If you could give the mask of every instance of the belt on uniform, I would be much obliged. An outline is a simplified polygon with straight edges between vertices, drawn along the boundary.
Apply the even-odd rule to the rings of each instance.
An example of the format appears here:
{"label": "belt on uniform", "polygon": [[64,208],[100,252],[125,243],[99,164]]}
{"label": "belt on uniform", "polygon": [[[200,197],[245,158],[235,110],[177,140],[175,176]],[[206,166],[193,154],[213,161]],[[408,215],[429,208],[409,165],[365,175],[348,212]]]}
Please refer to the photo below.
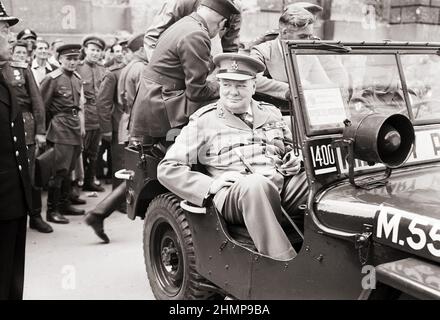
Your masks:
{"label": "belt on uniform", "polygon": [[158,74],[154,72],[147,72],[144,76],[144,77],[165,87],[168,89],[175,90],[184,90],[186,87],[184,80],[178,79],[174,79],[162,74]]}
{"label": "belt on uniform", "polygon": [[78,116],[79,110],[79,109],[72,108],[70,111],[64,111],[58,112],[54,115],[64,114],[68,115],[72,115],[76,117]]}

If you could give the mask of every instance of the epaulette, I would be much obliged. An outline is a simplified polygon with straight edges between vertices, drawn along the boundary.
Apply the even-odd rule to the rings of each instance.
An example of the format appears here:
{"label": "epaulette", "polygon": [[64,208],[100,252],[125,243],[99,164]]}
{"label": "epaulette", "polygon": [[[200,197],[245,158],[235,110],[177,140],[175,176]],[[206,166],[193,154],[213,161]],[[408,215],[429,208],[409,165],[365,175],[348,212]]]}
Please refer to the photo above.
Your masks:
{"label": "epaulette", "polygon": [[77,78],[81,80],[82,79],[80,74],[76,71],[75,70],[73,74],[77,77]]}
{"label": "epaulette", "polygon": [[27,69],[29,67],[28,63],[19,61],[11,61],[10,64],[11,67],[21,68],[23,69]]}
{"label": "epaulette", "polygon": [[257,101],[257,102],[259,105],[260,109],[266,109],[270,112],[271,112],[275,115],[279,117],[280,116],[282,116],[281,111],[275,105],[262,101]]}
{"label": "epaulette", "polygon": [[48,74],[52,79],[55,79],[62,75],[63,73],[60,67],[59,69],[57,69],[54,71]]}
{"label": "epaulette", "polygon": [[213,103],[199,109],[190,116],[191,119],[198,118],[204,114],[213,110],[216,110],[218,105],[216,104],[218,103]]}
{"label": "epaulette", "polygon": [[123,68],[126,66],[123,64],[114,64],[107,69],[110,71],[115,71]]}

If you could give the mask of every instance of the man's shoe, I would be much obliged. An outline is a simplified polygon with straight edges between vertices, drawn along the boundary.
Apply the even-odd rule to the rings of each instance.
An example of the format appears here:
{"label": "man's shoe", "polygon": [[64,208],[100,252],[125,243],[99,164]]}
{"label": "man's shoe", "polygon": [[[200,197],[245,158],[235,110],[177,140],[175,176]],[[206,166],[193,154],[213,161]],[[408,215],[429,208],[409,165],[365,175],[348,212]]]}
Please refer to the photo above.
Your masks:
{"label": "man's shoe", "polygon": [[53,230],[51,226],[47,223],[39,216],[40,217],[30,217],[29,226],[32,229],[34,229],[42,233],[49,233],[53,232]]}
{"label": "man's shoe", "polygon": [[99,215],[92,212],[88,212],[86,216],[85,221],[87,225],[91,226],[97,236],[105,242],[103,243],[109,243],[110,241],[109,237],[105,234],[104,230],[103,225],[104,218],[100,215]]}
{"label": "man's shoe", "polygon": [[79,198],[81,197],[75,197],[73,196],[69,198],[70,202],[74,205],[83,205],[87,203],[87,201],[83,199]]}
{"label": "man's shoe", "polygon": [[99,192],[103,192],[106,190],[103,187],[99,186],[94,183],[85,183],[83,187],[83,191]]}
{"label": "man's shoe", "polygon": [[76,216],[85,214],[85,210],[79,209],[76,208],[69,204],[65,204],[67,205],[60,206],[59,210],[61,214],[66,215],[74,215]]}
{"label": "man's shoe", "polygon": [[47,212],[46,219],[49,222],[57,223],[62,224],[68,224],[69,222],[69,220],[61,214],[55,211],[56,212]]}

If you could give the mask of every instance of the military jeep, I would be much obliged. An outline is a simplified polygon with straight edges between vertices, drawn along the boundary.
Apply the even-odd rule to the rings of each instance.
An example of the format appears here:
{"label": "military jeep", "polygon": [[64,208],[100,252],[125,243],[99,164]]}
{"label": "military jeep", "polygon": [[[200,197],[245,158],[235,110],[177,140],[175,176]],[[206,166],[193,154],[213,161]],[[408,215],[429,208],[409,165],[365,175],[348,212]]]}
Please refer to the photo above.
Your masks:
{"label": "military jeep", "polygon": [[228,225],[213,205],[197,207],[169,192],[157,179],[156,170],[161,157],[150,146],[126,148],[126,168],[117,175],[127,181],[126,197],[129,219],[144,218],[144,253],[147,275],[156,299],[207,299],[228,297],[234,299],[397,299],[401,298],[440,299],[440,43],[405,43],[388,41],[375,43],[345,43],[333,41],[292,41],[282,43],[292,99],[282,111],[294,134],[295,150],[303,158],[309,186],[308,199],[299,207],[300,217],[287,219],[291,225],[282,225],[299,255],[287,262],[278,261],[257,252],[244,226]]}

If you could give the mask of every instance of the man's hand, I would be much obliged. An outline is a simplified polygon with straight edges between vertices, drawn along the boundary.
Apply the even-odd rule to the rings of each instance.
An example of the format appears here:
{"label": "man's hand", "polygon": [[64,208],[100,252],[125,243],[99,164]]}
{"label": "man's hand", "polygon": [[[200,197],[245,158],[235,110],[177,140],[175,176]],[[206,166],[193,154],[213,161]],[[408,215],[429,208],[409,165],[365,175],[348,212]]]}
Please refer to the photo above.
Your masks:
{"label": "man's hand", "polygon": [[298,157],[294,155],[293,151],[291,151],[284,156],[283,160],[283,164],[280,169],[284,172],[286,176],[291,176],[295,175],[300,171],[301,167],[301,161],[302,161],[301,157]]}
{"label": "man's hand", "polygon": [[36,134],[35,139],[36,143],[38,148],[43,149],[45,148],[46,144],[46,136],[41,134]]}
{"label": "man's hand", "polygon": [[109,142],[113,141],[112,140],[112,132],[107,132],[109,133],[103,133],[101,134],[102,140]]}
{"label": "man's hand", "polygon": [[226,172],[221,175],[221,176],[214,180],[214,181],[211,185],[208,193],[213,195],[220,191],[223,188],[232,186],[235,182],[239,180],[244,176],[237,172]]}

